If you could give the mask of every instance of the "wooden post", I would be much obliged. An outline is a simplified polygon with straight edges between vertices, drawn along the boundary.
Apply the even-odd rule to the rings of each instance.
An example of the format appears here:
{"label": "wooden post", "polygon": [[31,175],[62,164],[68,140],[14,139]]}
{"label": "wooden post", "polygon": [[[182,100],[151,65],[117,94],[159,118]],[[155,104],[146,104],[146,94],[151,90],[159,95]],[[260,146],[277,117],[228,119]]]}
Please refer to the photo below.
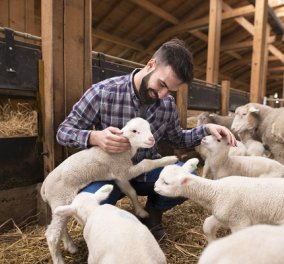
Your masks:
{"label": "wooden post", "polygon": [[208,41],[207,60],[206,82],[217,84],[218,83],[219,65],[220,48],[221,30],[221,25],[222,19],[221,21],[222,13],[222,0],[210,0],[210,4],[209,25],[209,36]]}
{"label": "wooden post", "polygon": [[187,117],[188,99],[188,86],[187,84],[183,84],[178,88],[177,97],[177,107],[179,111],[179,114],[181,125],[185,130],[187,127]]}
{"label": "wooden post", "polygon": [[267,42],[267,37],[266,33],[267,27],[267,0],[258,0],[255,4],[255,10],[256,10],[255,14],[254,27],[253,46],[252,67],[251,74],[250,97],[251,102],[261,103],[262,100],[261,95],[263,94],[262,90],[264,86],[264,79],[265,81],[264,75],[266,72],[264,68],[268,63],[264,63]]}
{"label": "wooden post", "polygon": [[[57,143],[55,137],[58,126],[70,111],[72,106],[79,98],[83,93],[86,88],[90,87],[91,83],[91,10],[91,0],[42,0],[42,53],[44,65],[44,114],[43,119],[44,133],[43,137],[44,159],[44,171],[45,177],[56,166],[64,160],[65,156],[65,149]],[[48,218],[43,215],[42,218]]]}
{"label": "wooden post", "polygon": [[224,80],[222,81],[221,90],[221,115],[228,115],[229,109],[230,90],[230,81],[228,80]]}

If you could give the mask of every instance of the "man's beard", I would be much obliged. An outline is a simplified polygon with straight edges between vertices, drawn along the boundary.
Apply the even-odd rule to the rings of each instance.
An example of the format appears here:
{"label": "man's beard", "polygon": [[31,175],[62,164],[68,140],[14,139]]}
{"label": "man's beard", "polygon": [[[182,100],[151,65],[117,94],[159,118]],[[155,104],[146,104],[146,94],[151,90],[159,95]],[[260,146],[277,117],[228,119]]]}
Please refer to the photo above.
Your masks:
{"label": "man's beard", "polygon": [[[150,88],[148,88],[148,83],[151,76],[154,71],[150,73],[143,77],[140,88],[139,93],[139,98],[142,106],[143,105],[150,105],[159,101],[159,98],[157,93],[154,89]],[[155,96],[155,98],[153,98],[149,95],[149,91],[153,91],[152,92]]]}

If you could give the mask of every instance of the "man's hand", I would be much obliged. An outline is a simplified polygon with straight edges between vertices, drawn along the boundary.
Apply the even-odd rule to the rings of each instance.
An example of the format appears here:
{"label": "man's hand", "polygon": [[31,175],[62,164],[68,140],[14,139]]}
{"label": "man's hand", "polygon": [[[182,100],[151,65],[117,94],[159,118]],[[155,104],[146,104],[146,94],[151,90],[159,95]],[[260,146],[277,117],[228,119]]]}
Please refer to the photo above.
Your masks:
{"label": "man's hand", "polygon": [[236,147],[237,146],[237,142],[235,137],[229,129],[223,126],[211,123],[207,123],[209,124],[205,124],[205,128],[208,133],[212,135],[219,140],[220,139],[224,136],[225,136],[227,141],[229,145]]}
{"label": "man's hand", "polygon": [[109,127],[101,131],[92,131],[89,137],[89,144],[93,146],[97,145],[98,146],[105,151],[111,153],[119,153],[127,151],[130,147],[130,145],[129,141],[126,137],[122,136],[122,131],[119,129],[115,127]]}

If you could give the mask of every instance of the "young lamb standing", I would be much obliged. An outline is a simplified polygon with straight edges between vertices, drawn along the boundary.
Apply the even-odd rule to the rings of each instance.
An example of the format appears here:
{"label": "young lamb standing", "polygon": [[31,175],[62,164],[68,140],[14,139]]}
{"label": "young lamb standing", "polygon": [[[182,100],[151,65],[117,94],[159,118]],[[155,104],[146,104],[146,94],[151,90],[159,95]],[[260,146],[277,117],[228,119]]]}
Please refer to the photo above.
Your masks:
{"label": "young lamb standing", "polygon": [[226,176],[235,175],[251,177],[284,177],[284,166],[280,163],[274,160],[265,157],[251,156],[237,156],[229,155],[230,147],[224,139],[218,140],[211,136],[207,136],[202,139],[201,144],[208,150],[208,154],[206,160],[215,180]]}
{"label": "young lamb standing", "polygon": [[[72,155],[65,160],[46,177],[41,188],[41,195],[44,201],[48,202],[53,212],[57,206],[70,204],[80,190],[92,182],[103,180],[114,180],[124,194],[125,193],[130,198],[134,206],[135,214],[142,218],[149,215],[141,206],[138,201],[136,192],[128,181],[141,174],[159,167],[163,167],[177,162],[177,156],[164,157],[160,159],[152,160],[146,159],[133,166],[131,159],[134,155],[139,147],[144,148],[150,148],[154,146],[155,141],[150,129],[150,124],[145,120],[141,118],[134,118],[127,123],[122,130],[124,136],[128,138],[131,146],[130,150],[126,152],[117,154],[112,154],[105,152],[98,147],[93,147],[83,150]],[[77,248],[73,242],[66,229],[67,218],[53,214],[51,222],[45,234],[49,248],[54,264],[60,263],[64,263],[62,256],[59,249],[60,240],[62,236],[65,249],[72,253],[76,252]]]}
{"label": "young lamb standing", "polygon": [[113,189],[113,185],[108,184],[100,188],[95,194],[84,192],[78,194],[70,205],[60,206],[54,209],[54,214],[65,217],[72,216],[76,217],[84,226],[83,235],[88,247],[89,254],[88,259],[88,264],[120,263],[127,264],[137,263],[142,264],[166,264],[166,258],[160,247],[152,234],[145,225],[142,224],[133,214],[109,204],[100,205],[100,202],[106,199]]}
{"label": "young lamb standing", "polygon": [[213,214],[206,219],[203,225],[203,230],[207,237],[209,242],[216,239],[216,233],[221,226],[228,228],[233,232],[235,232],[249,226],[261,223],[279,225],[284,224],[284,179],[280,178],[254,178],[238,176],[231,176],[216,180],[205,179],[191,174],[192,170],[188,168],[188,163],[193,162],[189,159],[182,167],[175,165],[169,165],[164,168],[155,184],[154,190],[161,195],[172,197],[184,197],[189,198],[208,210]]}
{"label": "young lamb standing", "polygon": [[236,109],[235,116],[231,127],[234,132],[239,133],[245,130],[250,129],[255,129],[256,133],[256,138],[262,141],[263,145],[268,146],[272,154],[274,159],[278,161],[284,165],[284,150],[283,152],[284,144],[284,108],[273,108],[268,106],[255,103],[251,103],[241,106]]}
{"label": "young lamb standing", "polygon": [[260,225],[254,225],[256,226],[249,227],[213,242],[208,245],[203,252],[197,264],[238,264],[242,263],[247,264],[279,264],[283,263],[284,255],[283,247],[284,241],[284,226]]}
{"label": "young lamb standing", "polygon": [[[195,146],[196,153],[197,151],[203,160],[204,160],[204,164],[202,173],[202,177],[212,178],[213,178],[212,173],[210,174],[210,169],[209,160],[207,160],[207,157],[210,157],[210,151],[202,144],[201,144],[196,147]],[[244,144],[240,141],[237,140],[237,146],[235,147],[229,147],[229,150],[228,155],[233,156],[246,156],[247,154],[247,149]]]}

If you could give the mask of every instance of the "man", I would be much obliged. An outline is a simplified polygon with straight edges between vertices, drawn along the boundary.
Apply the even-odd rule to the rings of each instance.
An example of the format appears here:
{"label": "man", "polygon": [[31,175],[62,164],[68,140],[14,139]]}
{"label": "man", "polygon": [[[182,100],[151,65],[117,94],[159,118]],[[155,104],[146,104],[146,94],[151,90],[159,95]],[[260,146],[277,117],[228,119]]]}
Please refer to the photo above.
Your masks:
{"label": "man", "polygon": [[[127,139],[122,136],[121,128],[132,118],[139,116],[148,120],[156,142],[162,139],[169,141],[177,148],[192,148],[199,144],[204,136],[211,134],[217,138],[226,137],[228,144],[235,146],[237,141],[228,128],[214,124],[208,124],[189,130],[183,130],[180,126],[175,100],[169,93],[177,91],[179,86],[184,83],[190,84],[193,77],[193,66],[191,54],[181,40],[173,39],[163,44],[148,62],[144,68],[134,70],[131,74],[108,79],[93,85],[74,106],[71,112],[59,127],[57,134],[57,139],[60,144],[71,147],[82,148],[97,146],[110,153],[120,153],[125,151],[130,147]],[[138,195],[148,196],[145,210],[149,211],[150,217],[145,222],[158,241],[166,234],[162,224],[162,213],[178,204],[182,203],[185,199],[174,199],[160,196],[154,192],[154,184],[158,177],[161,169],[156,169],[131,181]],[[155,159],[160,157],[156,145],[150,149],[139,149],[133,159],[133,163],[137,163],[145,158]],[[123,196],[116,185],[110,197],[106,202],[114,204]],[[94,182],[81,191],[94,192],[107,182]],[[94,124],[96,130],[90,130]]]}

